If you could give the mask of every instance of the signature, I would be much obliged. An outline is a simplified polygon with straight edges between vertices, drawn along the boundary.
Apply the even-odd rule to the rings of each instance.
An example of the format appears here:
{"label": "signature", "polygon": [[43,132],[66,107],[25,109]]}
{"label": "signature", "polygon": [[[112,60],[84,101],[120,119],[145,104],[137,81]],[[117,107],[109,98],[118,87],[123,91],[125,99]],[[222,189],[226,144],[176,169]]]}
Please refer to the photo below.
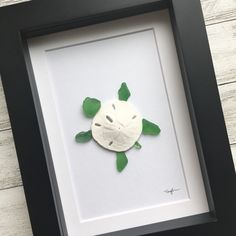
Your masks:
{"label": "signature", "polygon": [[165,193],[173,195],[174,193],[180,190],[180,189],[171,188],[169,191],[168,189],[164,191]]}

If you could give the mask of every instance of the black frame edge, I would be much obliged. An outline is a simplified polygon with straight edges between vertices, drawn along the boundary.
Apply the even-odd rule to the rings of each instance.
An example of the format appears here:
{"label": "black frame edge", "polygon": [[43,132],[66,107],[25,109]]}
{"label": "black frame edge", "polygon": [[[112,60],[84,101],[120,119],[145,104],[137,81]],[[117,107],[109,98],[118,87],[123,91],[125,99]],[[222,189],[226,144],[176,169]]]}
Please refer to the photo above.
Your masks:
{"label": "black frame edge", "polygon": [[[32,3],[28,2],[0,9],[0,19],[8,18],[12,17],[12,22],[4,22],[0,23],[0,32],[5,29],[7,33],[0,41],[0,50],[4,44],[9,45],[13,42],[17,42],[14,48],[10,52],[8,58],[16,54],[15,64],[16,72],[11,72],[7,73],[10,68],[9,59],[5,63],[0,56],[0,61],[5,67],[1,67],[1,71],[3,75],[3,84],[10,115],[11,122],[22,174],[28,206],[34,231],[34,235],[52,235],[58,235],[57,224],[54,220],[53,225],[55,224],[55,231],[48,229],[48,224],[50,219],[55,218],[55,213],[51,209],[49,214],[44,219],[36,214],[36,208],[41,212],[40,208],[35,206],[36,201],[31,198],[32,195],[35,200],[37,191],[36,187],[32,187],[33,183],[39,183],[39,179],[35,177],[33,172],[25,169],[32,161],[29,160],[31,154],[35,153],[36,157],[41,157],[45,154],[32,151],[22,150],[28,147],[21,138],[25,128],[28,134],[37,141],[33,143],[32,148],[41,148],[45,146],[39,133],[40,128],[38,122],[35,111],[35,106],[32,102],[32,96],[36,97],[35,93],[29,88],[28,79],[21,84],[17,82],[20,92],[13,89],[17,71],[22,77],[29,78],[29,66],[24,66],[25,58],[20,54],[24,49],[24,43],[21,42],[22,38],[35,36],[51,32],[59,31],[80,26],[92,24],[94,20],[90,21],[91,16],[99,23],[106,21],[156,10],[168,7],[171,7],[172,21],[182,68],[185,87],[187,93],[187,97],[192,100],[189,104],[190,113],[194,114],[192,117],[193,127],[196,132],[196,141],[199,145],[198,151],[205,159],[200,158],[203,174],[208,175],[210,181],[206,184],[206,188],[212,190],[213,200],[209,194],[208,198],[212,212],[210,216],[211,220],[215,220],[216,215],[219,221],[214,223],[195,227],[189,227],[177,230],[167,231],[160,234],[163,235],[171,235],[181,233],[181,235],[187,235],[190,233],[197,236],[203,232],[210,234],[214,232],[215,236],[225,234],[226,226],[230,236],[235,230],[233,219],[233,213],[236,208],[235,203],[232,199],[236,199],[236,191],[234,190],[235,176],[231,154],[229,148],[229,144],[219,97],[218,89],[214,80],[215,77],[209,47],[199,0],[161,0],[157,5],[156,1],[150,1],[137,7],[124,5],[118,10],[113,10],[108,14],[101,11],[97,14],[87,17],[74,17],[74,11],[67,20],[60,20],[59,14],[55,13],[56,20],[47,22],[51,17],[37,21],[31,14],[26,12],[32,10],[33,12],[38,8],[39,12],[43,13],[42,6],[57,4],[54,0],[50,3],[46,1],[34,0]],[[212,113],[206,116],[208,123],[212,118],[216,118],[215,124],[211,124],[209,132],[204,131],[204,119],[198,112],[208,112],[207,105],[213,104]],[[190,44],[194,42],[194,36],[203,39],[196,44],[201,44],[201,49],[195,55],[204,55],[203,60],[190,54],[187,48],[194,47]],[[203,92],[202,99],[196,92],[200,86],[194,74],[201,74],[205,81],[200,80],[206,87]],[[188,40],[188,36],[184,30],[184,25],[188,30],[188,26],[185,22],[188,15],[190,20],[187,24],[197,26],[193,35]],[[37,170],[37,173],[45,174],[43,181],[48,181],[49,177],[45,170],[46,163],[45,160],[36,160],[42,170]],[[216,127],[219,132],[219,137],[214,137],[217,146],[215,151],[212,140],[210,143],[210,151],[206,144]],[[22,116],[18,114],[24,107],[22,103],[24,101],[28,102],[30,111]],[[19,97],[24,90],[27,94],[21,99],[20,104],[13,107],[15,98]],[[188,63],[194,61],[199,63],[199,68],[204,69],[198,72]],[[222,180],[229,180],[223,187],[225,191],[221,192],[217,182]],[[51,206],[55,204],[50,196],[42,199],[43,201]],[[216,162],[216,166],[212,166],[213,160],[212,153],[218,154],[221,157]],[[46,186],[42,186],[43,193],[51,193],[51,188],[47,182]],[[224,169],[229,170],[225,176],[219,174],[221,163]],[[3,51],[3,55],[7,55],[8,46]],[[210,98],[204,106],[203,98]],[[214,213],[213,198],[216,205],[216,214]],[[222,200],[223,199],[227,200],[225,210]],[[186,5],[190,12],[184,12],[183,10]],[[27,17],[31,18],[33,22],[27,22]],[[139,1],[131,0],[132,4],[143,1]],[[211,99],[207,91],[216,99]],[[36,225],[40,221],[45,225]],[[7,40],[10,36],[16,39]],[[32,136],[32,128],[36,133]],[[13,15],[19,11],[19,16]],[[18,126],[23,122],[23,128]],[[27,128],[26,121],[30,121]],[[24,20],[19,20],[20,15]],[[22,159],[23,155],[28,158]],[[191,12],[196,15],[192,17]],[[188,81],[187,77],[193,79]],[[6,29],[9,23],[10,28]],[[58,1],[61,5],[63,1]],[[44,14],[48,14],[51,9]],[[225,197],[223,194],[230,195]],[[16,65],[17,61],[21,63]],[[28,16],[24,17],[24,13]],[[37,164],[33,164],[34,168]]]}

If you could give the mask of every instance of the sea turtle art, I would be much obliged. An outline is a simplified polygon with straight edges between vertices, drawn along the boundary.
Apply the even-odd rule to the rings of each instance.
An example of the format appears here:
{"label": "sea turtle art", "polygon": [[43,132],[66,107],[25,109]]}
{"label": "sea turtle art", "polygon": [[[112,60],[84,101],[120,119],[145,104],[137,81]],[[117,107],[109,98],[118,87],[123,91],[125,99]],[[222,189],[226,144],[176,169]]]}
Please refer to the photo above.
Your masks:
{"label": "sea turtle art", "polygon": [[102,147],[116,153],[116,167],[118,172],[122,172],[128,164],[128,159],[125,152],[132,148],[141,149],[141,145],[138,141],[141,134],[156,136],[160,134],[160,130],[159,126],[143,118],[132,103],[128,102],[129,97],[131,95],[126,83],[123,82],[118,92],[118,99],[102,103],[98,99],[87,97],[84,99],[82,107],[84,114],[87,118],[92,118],[91,129],[87,131],[80,132],[75,137],[75,141],[78,143],[85,143],[93,139]]}

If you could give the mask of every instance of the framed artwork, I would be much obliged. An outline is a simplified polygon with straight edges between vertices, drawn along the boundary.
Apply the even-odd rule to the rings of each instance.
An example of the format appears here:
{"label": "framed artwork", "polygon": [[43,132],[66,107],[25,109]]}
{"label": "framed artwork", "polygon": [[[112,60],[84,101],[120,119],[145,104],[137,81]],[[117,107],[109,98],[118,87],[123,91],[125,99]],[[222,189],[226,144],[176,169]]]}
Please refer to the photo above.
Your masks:
{"label": "framed artwork", "polygon": [[33,1],[0,9],[0,33],[5,36],[0,38],[0,71],[6,96],[31,221],[34,235],[61,235],[65,236],[110,235],[142,235],[146,234],[165,235],[235,235],[233,214],[236,207],[235,174],[217,88],[199,0],[113,1],[96,0],[44,1]]}

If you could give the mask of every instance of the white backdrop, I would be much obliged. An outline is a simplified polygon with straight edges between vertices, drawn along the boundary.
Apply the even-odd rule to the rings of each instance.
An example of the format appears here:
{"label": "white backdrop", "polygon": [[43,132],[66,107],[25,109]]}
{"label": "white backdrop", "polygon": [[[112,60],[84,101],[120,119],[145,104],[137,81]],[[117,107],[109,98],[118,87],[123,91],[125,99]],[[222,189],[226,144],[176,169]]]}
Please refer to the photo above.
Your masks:
{"label": "white backdrop", "polygon": [[[48,65],[51,73],[52,87],[53,88],[65,144],[72,173],[72,177],[78,198],[80,210],[83,219],[140,208],[182,199],[187,197],[185,182],[181,165],[179,152],[163,77],[153,30],[149,30],[93,42],[71,47],[67,47],[47,52]],[[117,92],[122,82],[126,82],[131,92],[130,101],[138,107],[142,115],[160,125],[162,131],[159,137],[142,136],[140,142],[143,147],[140,151],[134,150],[127,152],[129,163],[126,169],[121,173],[117,172],[115,166],[115,153],[103,149],[94,142],[86,144],[76,144],[73,137],[78,131],[90,129],[91,120],[85,117],[81,109],[84,98],[88,96],[97,98],[102,101],[117,98]],[[164,191],[173,187],[180,190],[172,196],[168,195]]]}

